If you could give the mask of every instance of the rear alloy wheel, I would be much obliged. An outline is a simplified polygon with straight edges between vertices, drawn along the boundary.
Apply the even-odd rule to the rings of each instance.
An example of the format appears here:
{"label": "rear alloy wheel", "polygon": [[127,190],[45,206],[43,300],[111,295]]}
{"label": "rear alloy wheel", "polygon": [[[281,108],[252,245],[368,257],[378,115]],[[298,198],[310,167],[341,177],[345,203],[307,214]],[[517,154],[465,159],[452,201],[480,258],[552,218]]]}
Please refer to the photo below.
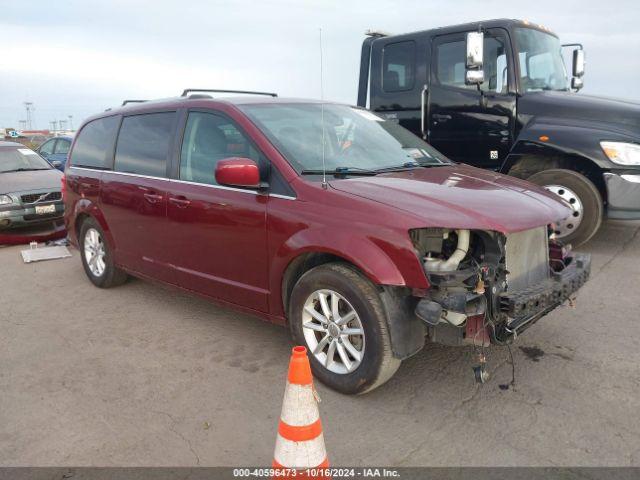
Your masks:
{"label": "rear alloy wheel", "polygon": [[378,387],[392,377],[401,363],[392,354],[385,310],[376,286],[352,266],[340,263],[331,263],[318,266],[308,271],[298,280],[291,295],[288,319],[294,342],[307,347],[314,376],[330,387],[343,393],[352,394],[364,393]]}
{"label": "rear alloy wheel", "polygon": [[88,277],[93,284],[101,288],[107,288],[119,285],[125,282],[128,277],[126,273],[115,266],[111,249],[105,239],[104,232],[97,222],[92,218],[88,218],[81,224],[79,235],[79,244],[83,266]]}
{"label": "rear alloy wheel", "polygon": [[593,183],[586,177],[572,170],[558,169],[552,169],[537,173],[527,179],[533,183],[542,186],[551,192],[557,195],[567,202],[572,211],[570,216],[556,223],[555,233],[557,238],[565,243],[570,243],[576,246],[583,244],[593,237],[600,227],[603,216],[603,203],[601,195]]}

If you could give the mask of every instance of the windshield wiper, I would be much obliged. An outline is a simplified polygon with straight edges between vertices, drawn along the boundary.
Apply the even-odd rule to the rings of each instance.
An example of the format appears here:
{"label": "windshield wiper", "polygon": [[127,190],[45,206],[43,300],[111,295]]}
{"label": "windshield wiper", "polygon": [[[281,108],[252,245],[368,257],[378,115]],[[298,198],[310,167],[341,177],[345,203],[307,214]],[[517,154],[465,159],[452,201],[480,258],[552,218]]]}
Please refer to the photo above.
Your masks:
{"label": "windshield wiper", "polygon": [[446,163],[437,163],[431,164],[415,162],[408,162],[404,164],[396,166],[389,167],[385,167],[374,170],[379,173],[391,172],[411,170],[417,168],[427,168],[437,166],[446,166]]}
{"label": "windshield wiper", "polygon": [[30,171],[49,170],[48,168],[17,168],[19,169],[5,170],[1,172],[4,173],[10,173],[15,172]]}
{"label": "windshield wiper", "polygon": [[327,175],[342,176],[374,176],[381,172],[374,170],[366,169],[358,167],[337,167],[332,170],[326,170],[326,172],[321,169],[307,169],[300,171],[301,175],[321,175],[325,172]]}

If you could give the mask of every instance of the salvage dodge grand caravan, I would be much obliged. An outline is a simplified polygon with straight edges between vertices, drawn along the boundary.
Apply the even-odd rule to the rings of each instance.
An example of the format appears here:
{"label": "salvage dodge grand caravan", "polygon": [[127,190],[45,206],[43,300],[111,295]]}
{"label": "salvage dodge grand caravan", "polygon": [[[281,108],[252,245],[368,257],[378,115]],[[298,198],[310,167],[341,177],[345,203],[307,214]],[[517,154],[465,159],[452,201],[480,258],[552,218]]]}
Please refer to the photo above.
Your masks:
{"label": "salvage dodge grand caravan", "polygon": [[254,96],[219,99],[186,91],[180,98],[139,103],[107,111],[86,121],[73,143],[65,179],[65,220],[72,241],[79,249],[86,274],[96,286],[105,288],[124,283],[128,274],[161,281],[290,327],[295,343],[307,346],[315,377],[344,393],[363,393],[379,386],[393,375],[402,360],[420,352],[426,340],[453,345],[504,344],[569,298],[588,279],[590,257],[576,254],[553,239],[553,224],[571,214],[571,209],[557,196],[525,181],[451,162],[427,144],[398,125],[365,110],[344,105]]}

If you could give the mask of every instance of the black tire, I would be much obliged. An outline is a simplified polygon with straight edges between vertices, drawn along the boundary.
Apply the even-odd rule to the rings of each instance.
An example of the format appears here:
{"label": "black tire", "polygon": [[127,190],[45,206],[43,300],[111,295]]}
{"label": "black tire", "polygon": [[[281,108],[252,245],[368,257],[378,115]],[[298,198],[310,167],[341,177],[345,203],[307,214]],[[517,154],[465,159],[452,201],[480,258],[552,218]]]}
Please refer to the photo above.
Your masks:
{"label": "black tire", "polygon": [[[561,169],[550,169],[534,174],[526,180],[541,186],[556,185],[567,187],[571,191],[575,193],[583,207],[582,219],[579,225],[570,233],[560,238],[565,243],[570,243],[574,246],[582,245],[592,238],[598,230],[602,222],[604,209],[602,198],[597,188],[588,178],[581,174],[571,170]],[[568,229],[571,225],[570,219],[565,223]]]}
{"label": "black tire", "polygon": [[[85,272],[87,276],[94,285],[101,288],[111,288],[125,283],[129,276],[122,270],[116,267],[114,263],[112,251],[106,239],[104,232],[98,223],[92,218],[87,218],[81,225],[78,238],[80,254]],[[85,244],[87,233],[91,229],[97,231],[102,241],[104,252],[104,262],[105,266],[104,270],[100,275],[96,275],[89,266],[85,253]]]}
{"label": "black tire", "polygon": [[386,313],[376,287],[356,269],[346,264],[338,263],[330,263],[313,268],[304,274],[295,285],[289,303],[288,318],[292,336],[295,343],[309,348],[303,332],[302,321],[303,310],[306,300],[315,292],[321,289],[329,289],[336,292],[349,302],[358,315],[364,332],[364,352],[361,362],[353,372],[339,374],[328,370],[310,351],[308,354],[314,376],[332,389],[347,394],[360,394],[373,390],[391,378],[400,365],[401,361],[393,357],[387,325]]}

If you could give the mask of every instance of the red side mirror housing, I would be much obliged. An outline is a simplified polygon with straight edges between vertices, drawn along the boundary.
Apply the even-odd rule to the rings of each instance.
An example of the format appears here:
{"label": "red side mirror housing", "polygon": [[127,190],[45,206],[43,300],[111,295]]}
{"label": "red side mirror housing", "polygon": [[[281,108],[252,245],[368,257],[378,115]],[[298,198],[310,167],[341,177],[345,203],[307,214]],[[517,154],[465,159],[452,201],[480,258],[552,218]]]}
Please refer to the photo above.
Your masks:
{"label": "red side mirror housing", "polygon": [[215,178],[218,185],[245,187],[251,187],[258,188],[260,185],[260,177],[258,165],[251,159],[239,157],[232,157],[218,161],[215,171]]}

